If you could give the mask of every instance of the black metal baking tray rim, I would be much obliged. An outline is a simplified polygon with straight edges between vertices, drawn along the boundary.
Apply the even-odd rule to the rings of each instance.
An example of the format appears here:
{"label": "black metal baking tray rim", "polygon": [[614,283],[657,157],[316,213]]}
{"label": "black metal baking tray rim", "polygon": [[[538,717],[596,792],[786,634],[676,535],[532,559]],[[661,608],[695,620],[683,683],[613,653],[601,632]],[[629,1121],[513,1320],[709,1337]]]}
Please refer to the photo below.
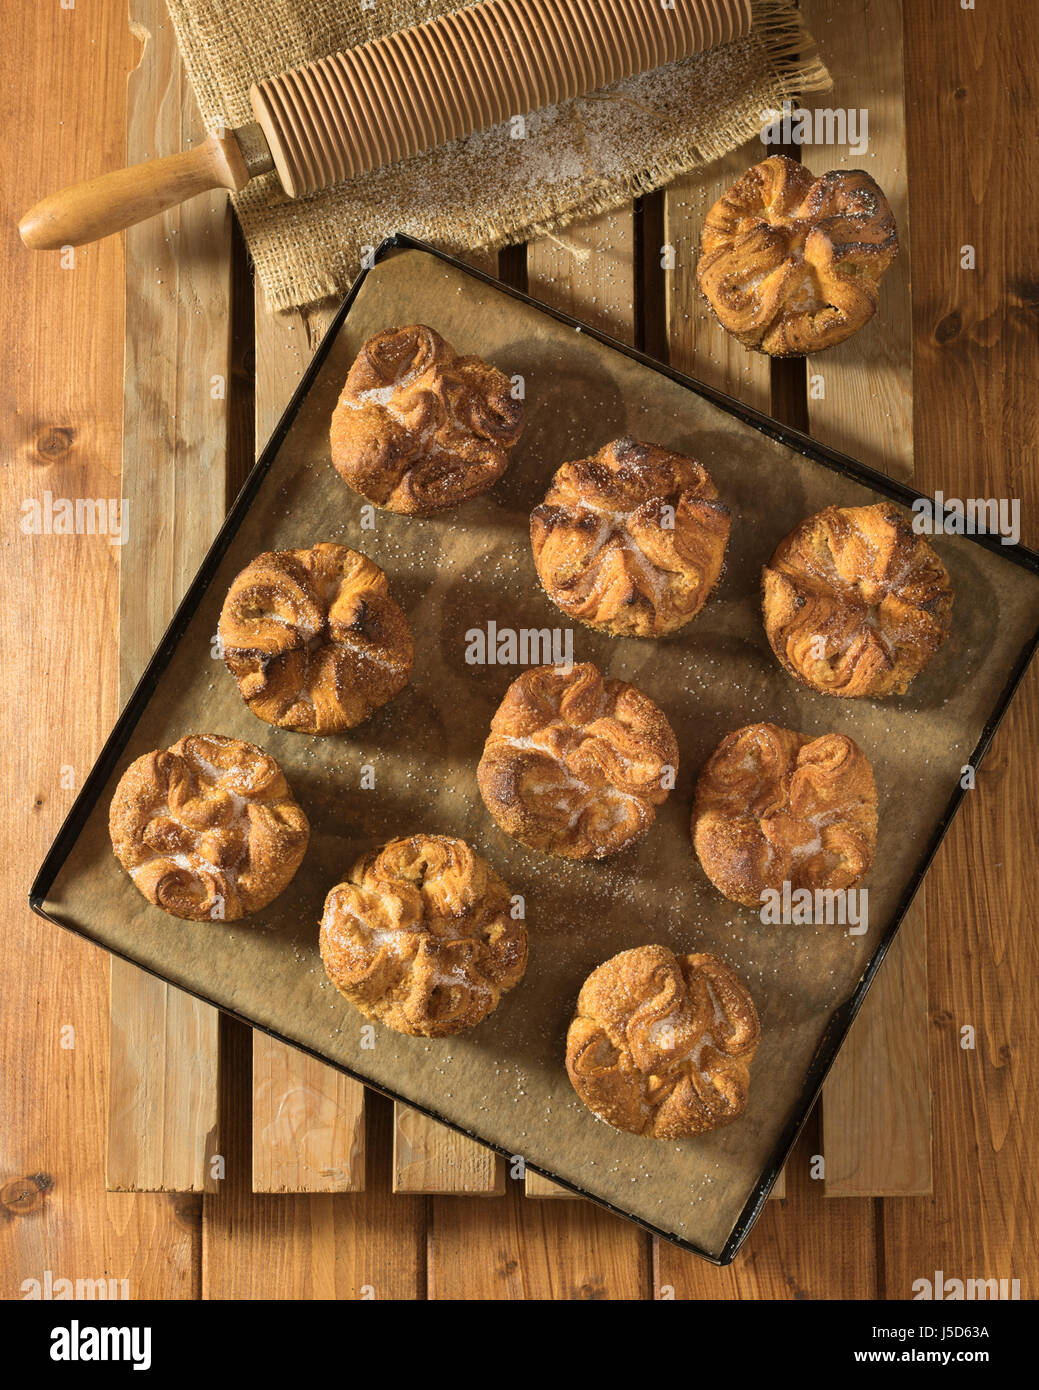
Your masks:
{"label": "black metal baking tray rim", "polygon": [[[310,390],[371,267],[362,270],[343,301],[258,460],[252,468],[201,565],[60,828],[30,888],[29,905],[38,916],[98,946],[96,939],[77,925],[59,919],[45,909],[47,894],[117,763],[157,683],[259,489],[301,405]],[[803,1090],[804,1103],[786,1127],[721,1251],[715,1254],[641,1219],[548,1170],[526,1164],[534,1172],[718,1267],[730,1264],[749,1233],[815,1103],[832,1064],[966,792],[958,787],[948,802],[916,874],[897,905],[889,929],[876,948],[854,993],[831,1017],[811,1063]],[[397,249],[419,250],[595,339],[704,398],[775,441],[908,507],[924,495],[703,383],[409,235],[397,233],[386,238],[374,252],[373,266]],[[331,1066],[394,1101],[399,1102],[511,1159],[514,1155],[409,1098],[378,1085],[346,1066],[179,984],[178,988],[225,1014]],[[1039,622],[1035,635],[1022,651],[968,761],[979,766],[1039,643]],[[1039,554],[1021,545],[1005,546],[997,535],[975,534],[961,538],[1001,554],[1006,560],[1039,575]],[[124,953],[105,946],[114,955],[164,979]]]}

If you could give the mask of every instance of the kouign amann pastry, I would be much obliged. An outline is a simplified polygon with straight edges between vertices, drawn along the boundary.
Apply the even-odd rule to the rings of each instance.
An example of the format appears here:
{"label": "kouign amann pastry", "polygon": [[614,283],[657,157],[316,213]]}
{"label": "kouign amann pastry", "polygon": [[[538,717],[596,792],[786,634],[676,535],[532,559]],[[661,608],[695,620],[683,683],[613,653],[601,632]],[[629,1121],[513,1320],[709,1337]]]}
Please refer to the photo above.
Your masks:
{"label": "kouign amann pastry", "polygon": [[486,491],[502,476],[524,426],[524,401],[515,398],[509,377],[477,356],[461,356],[434,330],[421,324],[384,330],[365,342],[350,370],[331,421],[331,454],[334,465],[347,484],[369,501],[392,512],[423,515],[454,506]]}
{"label": "kouign amann pastry", "polygon": [[606,680],[592,663],[581,663],[568,670],[545,666],[527,670],[512,683],[494,717],[478,769],[478,783],[485,805],[501,829],[527,846],[569,858],[601,858],[625,849],[647,832],[674,782],[679,753],[671,725],[657,705],[634,686],[619,680]]}
{"label": "kouign amann pastry", "polygon": [[869,506],[842,508],[832,506],[800,523],[779,545],[762,573],[763,614],[767,637],[779,661],[791,675],[821,693],[844,697],[901,695],[946,640],[950,627],[953,595],[948,572],[929,542],[914,532],[905,514],[892,503],[882,502]]}
{"label": "kouign amann pastry", "polygon": [[235,578],[225,600],[218,626],[223,656],[251,712],[272,725],[313,734],[337,733],[355,727],[406,686],[412,670],[413,642],[407,619],[390,594],[385,573],[365,555],[338,544],[322,543],[309,549],[262,553]]}
{"label": "kouign amann pastry", "polygon": [[781,892],[785,881],[792,889],[849,889],[858,883],[873,864],[877,832],[877,793],[871,765],[852,738],[834,733],[813,737],[767,724],[752,724],[726,735],[703,769],[697,781],[691,827],[695,849],[707,877],[725,897],[747,906],[759,907],[765,890]]}
{"label": "kouign amann pastry", "polygon": [[654,637],[677,631],[699,613],[720,575],[732,518],[705,469],[692,459],[654,445],[623,439],[608,444],[592,457],[564,464],[555,475],[544,501],[531,515],[531,539],[537,572],[548,597],[572,618],[611,634]]}
{"label": "kouign amann pastry", "polygon": [[110,836],[116,856],[142,894],[155,905],[178,917],[190,920],[236,920],[269,904],[289,883],[302,860],[309,840],[309,825],[274,758],[251,743],[219,735],[189,735],[167,750],[142,754],[121,776],[110,807]]}
{"label": "kouign amann pastry", "polygon": [[746,1110],[750,1064],[758,1045],[760,1029],[756,1008],[746,986],[726,964],[708,953],[677,955],[663,945],[648,945],[624,951],[593,970],[582,988],[566,1042],[566,1064],[571,1083],[586,1107],[614,1128],[646,1137],[674,1140],[698,1135],[731,1123]]}
{"label": "kouign amann pastry", "polygon": [[898,252],[898,233],[890,207],[877,183],[863,170],[832,171],[818,177],[786,156],[775,155],[752,167],[708,212],[703,229],[697,272],[698,284],[723,327],[747,347],[778,356],[817,352],[843,341],[867,323],[877,310],[880,280]]}
{"label": "kouign amann pastry", "polygon": [[435,835],[417,835],[398,839],[361,858],[347,878],[328,893],[320,928],[320,953],[330,981],[363,1014],[401,1033],[431,1037],[452,1035],[477,1025],[496,1008],[502,995],[521,981],[526,967],[528,939],[523,921],[514,916],[510,889],[491,867],[461,839]]}

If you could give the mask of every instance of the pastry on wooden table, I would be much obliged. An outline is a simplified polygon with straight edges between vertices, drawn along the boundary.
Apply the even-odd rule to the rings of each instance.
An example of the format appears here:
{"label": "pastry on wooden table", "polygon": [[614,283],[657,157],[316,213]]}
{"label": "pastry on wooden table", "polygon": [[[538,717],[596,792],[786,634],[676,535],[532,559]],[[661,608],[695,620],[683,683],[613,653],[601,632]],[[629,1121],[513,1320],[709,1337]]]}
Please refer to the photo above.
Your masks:
{"label": "pastry on wooden table", "polygon": [[496,1008],[503,994],[519,983],[526,969],[528,941],[524,922],[515,916],[510,889],[496,872],[460,838],[421,834],[400,838],[360,858],[347,878],[328,893],[320,928],[320,951],[328,977],[340,992],[366,1016],[402,1033],[430,1037],[454,1035],[480,1023]]}
{"label": "pastry on wooden table", "polygon": [[873,864],[878,824],[876,785],[870,763],[856,743],[846,735],[831,733],[815,737],[763,723],[746,726],[726,735],[701,771],[696,786],[691,828],[695,849],[707,877],[724,896],[743,905],[758,907],[766,890],[780,892],[786,882],[792,890],[846,890],[858,884]]}
{"label": "pastry on wooden table", "polygon": [[732,518],[705,469],[693,459],[655,445],[623,439],[607,444],[593,457],[563,464],[556,473],[544,501],[531,515],[531,539],[537,573],[549,598],[568,615],[589,626],[616,635],[655,637],[675,632],[698,614],[720,576]]}
{"label": "pastry on wooden table", "polygon": [[621,952],[595,969],[583,984],[566,1041],[566,1067],[576,1093],[593,1113],[616,1129],[647,1137],[674,1140],[702,1134],[735,1121],[746,1110],[751,1064],[760,1038],[759,1018],[750,993],[736,974],[718,958],[702,952],[679,956],[663,945],[647,945]]}
{"label": "pastry on wooden table", "polygon": [[476,355],[461,356],[433,329],[420,324],[384,330],[365,342],[350,370],[331,421],[331,458],[339,474],[358,494],[378,506],[397,513],[424,515],[457,505],[486,491],[502,476],[524,426],[524,401],[514,398],[510,377]]}
{"label": "pastry on wooden table", "polygon": [[309,825],[274,758],[252,743],[219,735],[187,735],[169,749],[147,753],[134,761],[121,777],[110,805],[110,835],[115,854],[141,893],[152,903],[180,919],[233,921],[264,908],[284,890],[301,863],[308,844]]}
{"label": "pastry on wooden table", "polygon": [[722,326],[747,347],[778,357],[816,352],[842,342],[865,325],[876,312],[881,278],[898,253],[898,232],[888,201],[872,177],[862,170],[835,170],[817,177],[787,156],[775,155],[752,167],[710,208],[703,227],[697,273],[699,286]]}
{"label": "pastry on wooden table", "polygon": [[950,630],[953,595],[948,572],[928,540],[914,532],[906,513],[891,502],[842,509],[833,505],[801,522],[779,545],[761,574],[764,626],[773,651],[788,673],[819,692],[842,697],[902,695],[942,645]]}
{"label": "pastry on wooden table", "polygon": [[403,689],[410,677],[414,647],[407,619],[390,594],[385,573],[363,554],[338,544],[321,543],[311,548],[263,553],[236,576],[225,599],[218,627],[223,657],[251,711],[263,721],[286,729],[314,734],[338,733],[356,726]]}
{"label": "pastry on wooden table", "polygon": [[661,709],[635,686],[620,680],[605,680],[593,663],[580,663],[569,669],[544,666],[527,670],[512,683],[493,719],[478,768],[478,784],[486,807],[501,829],[529,847],[573,859],[601,858],[627,848],[647,832],[673,784],[678,764],[678,749],[672,728]]}

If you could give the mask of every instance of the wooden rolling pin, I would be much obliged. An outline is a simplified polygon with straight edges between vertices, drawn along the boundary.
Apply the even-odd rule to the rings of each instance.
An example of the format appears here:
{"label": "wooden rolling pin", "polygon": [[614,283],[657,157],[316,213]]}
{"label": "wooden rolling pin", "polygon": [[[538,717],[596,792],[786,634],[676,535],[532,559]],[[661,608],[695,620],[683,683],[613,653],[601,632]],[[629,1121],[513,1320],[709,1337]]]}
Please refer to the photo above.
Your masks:
{"label": "wooden rolling pin", "polygon": [[750,0],[487,0],[252,85],[250,99],[255,121],[236,130],[212,133],[199,147],[104,175],[53,194],[36,204],[18,223],[22,239],[31,249],[53,249],[92,242],[157,214],[193,196],[220,187],[239,191],[254,177],[275,169],[287,196],[299,197],[536,109],[590,92],[632,75],[736,39],[750,31]]}

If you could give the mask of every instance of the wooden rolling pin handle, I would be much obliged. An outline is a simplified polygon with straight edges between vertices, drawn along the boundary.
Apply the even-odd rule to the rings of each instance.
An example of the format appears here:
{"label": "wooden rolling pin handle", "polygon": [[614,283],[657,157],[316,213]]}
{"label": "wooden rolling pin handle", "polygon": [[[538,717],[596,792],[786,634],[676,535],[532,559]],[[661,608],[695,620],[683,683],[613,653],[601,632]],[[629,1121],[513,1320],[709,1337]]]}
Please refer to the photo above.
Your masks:
{"label": "wooden rolling pin handle", "polygon": [[33,250],[58,249],[93,242],[144,220],[201,193],[221,187],[236,191],[247,185],[250,175],[234,132],[212,133],[202,144],[187,151],[102,175],[86,182],[70,186],[39,201],[18,223],[24,245]]}

